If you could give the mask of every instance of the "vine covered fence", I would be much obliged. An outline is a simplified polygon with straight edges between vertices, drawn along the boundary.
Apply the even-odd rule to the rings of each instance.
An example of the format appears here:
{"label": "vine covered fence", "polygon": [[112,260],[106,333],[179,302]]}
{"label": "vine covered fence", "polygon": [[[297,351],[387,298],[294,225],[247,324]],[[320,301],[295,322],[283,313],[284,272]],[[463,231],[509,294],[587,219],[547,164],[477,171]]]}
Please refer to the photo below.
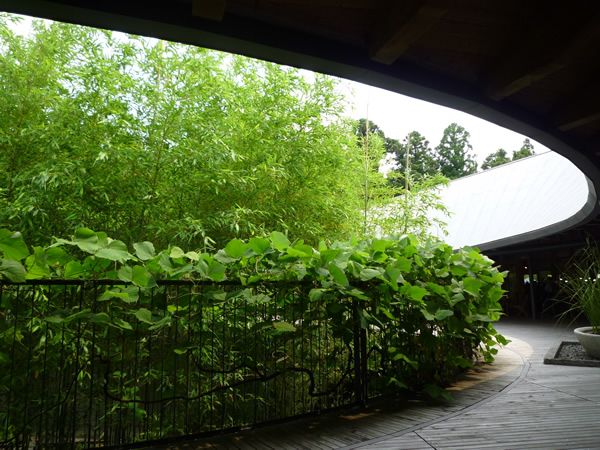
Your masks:
{"label": "vine covered fence", "polygon": [[0,321],[3,338],[0,354],[0,446],[9,448],[88,447],[125,446],[144,441],[165,440],[277,420],[338,407],[363,403],[368,399],[401,388],[423,387],[433,377],[444,377],[444,371],[453,370],[441,356],[460,347],[468,359],[471,346],[423,320],[422,313],[407,306],[404,315],[384,329],[371,325],[362,327],[356,298],[341,299],[337,304],[311,295],[311,284],[282,282],[264,283],[250,287],[226,282],[161,281],[150,292],[111,281],[37,280],[22,284],[1,283]]}

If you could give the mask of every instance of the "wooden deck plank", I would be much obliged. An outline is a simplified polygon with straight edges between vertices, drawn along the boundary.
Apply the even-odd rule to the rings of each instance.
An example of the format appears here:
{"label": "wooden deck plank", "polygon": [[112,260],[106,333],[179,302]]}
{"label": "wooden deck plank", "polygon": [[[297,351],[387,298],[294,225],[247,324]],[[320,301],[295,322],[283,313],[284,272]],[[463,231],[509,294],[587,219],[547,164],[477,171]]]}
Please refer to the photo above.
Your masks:
{"label": "wooden deck plank", "polygon": [[382,441],[370,446],[361,447],[361,449],[372,450],[397,449],[410,450],[430,450],[433,448],[415,433],[411,433],[385,441]]}

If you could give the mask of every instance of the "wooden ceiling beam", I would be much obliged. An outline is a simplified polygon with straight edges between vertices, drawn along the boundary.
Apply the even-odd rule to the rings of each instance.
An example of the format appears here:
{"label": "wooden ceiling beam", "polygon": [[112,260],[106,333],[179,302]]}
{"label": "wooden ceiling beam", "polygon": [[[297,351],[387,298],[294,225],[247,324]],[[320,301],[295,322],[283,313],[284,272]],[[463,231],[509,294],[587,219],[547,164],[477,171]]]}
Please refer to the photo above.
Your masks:
{"label": "wooden ceiling beam", "polygon": [[[529,34],[529,38],[519,41],[503,56],[499,57],[494,67],[484,81],[484,91],[487,96],[495,100],[501,100],[568,66],[582,54],[592,47],[597,48],[600,41],[600,15],[590,17],[587,22],[574,24],[570,19],[556,16],[534,28]],[[577,33],[561,33],[562,30],[576,27]],[[572,36],[567,41],[566,36]]]}
{"label": "wooden ceiling beam", "polygon": [[593,122],[600,120],[600,87],[593,84],[582,89],[578,90],[576,94],[571,96],[569,101],[557,108],[553,116],[554,122],[558,129],[562,131],[566,131],[581,127]]}
{"label": "wooden ceiling beam", "polygon": [[600,135],[596,135],[589,139],[587,143],[587,147],[588,152],[594,155],[598,158],[600,158]]}
{"label": "wooden ceiling beam", "polygon": [[394,1],[391,9],[385,12],[372,28],[367,40],[370,58],[375,61],[390,65],[396,61],[416,41],[445,16],[454,0],[410,0],[408,1]]}
{"label": "wooden ceiling beam", "polygon": [[597,104],[593,105],[582,103],[580,104],[576,104],[570,105],[570,108],[567,114],[563,114],[556,123],[557,123],[557,128],[563,131],[568,131],[600,120],[600,105]]}
{"label": "wooden ceiling beam", "polygon": [[220,22],[222,21],[224,16],[227,0],[192,0],[192,16],[200,17]]}

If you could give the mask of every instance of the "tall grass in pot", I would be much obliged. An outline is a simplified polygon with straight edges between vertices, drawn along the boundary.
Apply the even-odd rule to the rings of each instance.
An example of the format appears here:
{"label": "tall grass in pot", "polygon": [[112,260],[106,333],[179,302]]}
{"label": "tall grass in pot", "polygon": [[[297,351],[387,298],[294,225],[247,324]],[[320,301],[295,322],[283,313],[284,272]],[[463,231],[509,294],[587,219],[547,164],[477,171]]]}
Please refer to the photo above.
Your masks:
{"label": "tall grass in pot", "polygon": [[581,345],[592,357],[600,359],[600,250],[595,242],[588,240],[587,245],[576,253],[571,259],[562,277],[562,286],[563,302],[568,303],[568,308],[561,314],[560,318],[573,317],[571,324],[583,314],[590,323],[589,327],[576,328],[574,332]]}
{"label": "tall grass in pot", "polygon": [[586,317],[592,328],[593,334],[600,334],[600,249],[592,242],[588,240],[587,245],[576,253],[570,260],[565,271],[562,275],[561,292],[566,299],[562,301],[568,304],[567,310],[561,314],[561,317],[573,317],[573,322],[582,315]]}

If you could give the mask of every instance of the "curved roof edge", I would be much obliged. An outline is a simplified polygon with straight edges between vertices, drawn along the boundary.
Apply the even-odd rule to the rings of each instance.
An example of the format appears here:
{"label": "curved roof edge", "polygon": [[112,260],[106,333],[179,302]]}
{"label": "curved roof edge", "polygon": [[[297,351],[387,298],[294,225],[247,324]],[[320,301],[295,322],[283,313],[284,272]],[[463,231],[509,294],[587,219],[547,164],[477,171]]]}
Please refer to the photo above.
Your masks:
{"label": "curved roof edge", "polygon": [[582,207],[575,215],[554,224],[524,233],[484,243],[476,246],[482,251],[501,248],[511,245],[524,243],[536,239],[542,238],[574,228],[588,221],[600,213],[600,206],[597,195],[592,182],[586,177],[589,190],[588,197],[585,204]]}
{"label": "curved roof edge", "polygon": [[493,250],[555,235],[583,225],[596,217],[600,210],[598,192],[593,183],[579,168],[556,152],[549,151],[514,161],[474,174],[453,180],[439,191],[440,202],[453,214],[446,218],[438,210],[433,210],[427,215],[447,223],[443,238],[435,226],[430,230],[455,248],[466,246],[478,247],[483,250]]}

